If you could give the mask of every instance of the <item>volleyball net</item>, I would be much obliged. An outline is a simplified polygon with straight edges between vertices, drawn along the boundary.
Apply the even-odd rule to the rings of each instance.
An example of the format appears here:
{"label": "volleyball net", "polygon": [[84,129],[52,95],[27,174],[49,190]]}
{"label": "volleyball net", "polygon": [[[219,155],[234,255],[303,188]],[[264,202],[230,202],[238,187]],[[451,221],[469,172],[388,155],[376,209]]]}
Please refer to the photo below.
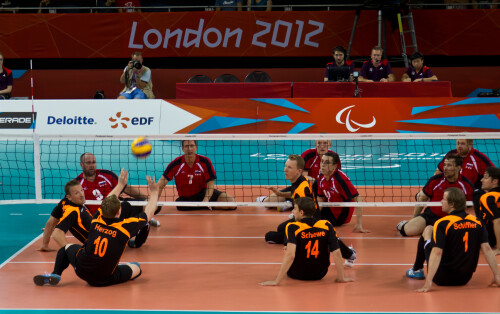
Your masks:
{"label": "volleyball net", "polygon": [[[500,165],[500,133],[451,134],[445,133],[393,134],[295,134],[285,135],[269,134],[247,135],[243,134],[181,135],[153,136],[147,137],[152,144],[152,154],[146,159],[137,159],[131,154],[130,145],[137,136],[45,136],[36,134],[27,136],[0,135],[0,204],[29,203],[57,203],[64,195],[64,186],[67,181],[75,178],[81,173],[80,156],[86,152],[95,154],[97,162],[97,169],[111,170],[118,175],[123,167],[129,172],[129,184],[140,187],[147,194],[146,175],[155,176],[157,181],[169,163],[182,154],[181,140],[198,140],[198,153],[211,159],[216,172],[215,188],[235,196],[236,206],[258,206],[255,200],[258,196],[270,194],[269,186],[284,187],[291,184],[284,177],[284,165],[290,154],[301,154],[309,148],[315,148],[315,140],[330,140],[332,144],[330,149],[338,153],[341,160],[341,168],[349,177],[363,198],[362,206],[416,206],[415,195],[433,174],[447,152],[455,148],[457,139],[473,139],[475,148],[487,155],[496,166]],[[178,196],[173,180],[167,186],[160,200],[161,205],[169,206],[180,205],[174,202]],[[329,206],[346,206],[342,203],[329,203]],[[221,202],[212,206],[224,206]]]}

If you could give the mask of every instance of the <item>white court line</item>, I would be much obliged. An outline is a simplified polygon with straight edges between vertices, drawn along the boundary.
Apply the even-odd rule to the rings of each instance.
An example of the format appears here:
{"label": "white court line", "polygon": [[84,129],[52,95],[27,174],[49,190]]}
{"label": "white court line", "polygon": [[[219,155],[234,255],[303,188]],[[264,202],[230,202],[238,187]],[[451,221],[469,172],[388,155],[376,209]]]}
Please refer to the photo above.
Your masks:
{"label": "white court line", "polygon": [[[148,238],[165,239],[263,239],[263,236],[148,236]],[[348,239],[369,240],[418,240],[420,237],[345,237],[341,236],[340,239]]]}
{"label": "white court line", "polygon": [[24,214],[20,213],[11,213],[8,215],[13,216],[21,216]]}
{"label": "white court line", "polygon": [[[283,263],[281,262],[235,262],[188,262],[181,261],[175,262],[148,262],[134,261],[141,264],[154,265],[280,265]],[[412,263],[355,263],[355,267],[360,266],[412,266]],[[54,264],[54,262],[23,261],[25,262],[10,262],[10,264]],[[478,266],[490,266],[487,264],[478,264]],[[128,263],[128,261],[122,261],[119,263]],[[329,264],[334,266],[334,263]]]}
{"label": "white court line", "polygon": [[6,260],[1,264],[0,265],[0,269],[4,266],[21,253],[35,242],[43,236],[43,233],[37,236],[37,237],[27,244],[22,248]]}

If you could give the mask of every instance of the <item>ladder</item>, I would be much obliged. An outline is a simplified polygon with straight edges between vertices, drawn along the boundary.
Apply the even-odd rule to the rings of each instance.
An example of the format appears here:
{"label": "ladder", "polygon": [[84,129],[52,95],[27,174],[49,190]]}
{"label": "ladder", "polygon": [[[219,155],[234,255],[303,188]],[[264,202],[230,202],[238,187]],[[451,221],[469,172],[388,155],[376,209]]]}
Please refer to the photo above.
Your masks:
{"label": "ladder", "polygon": [[[405,66],[407,69],[409,66],[407,51],[407,48],[413,48],[413,53],[418,51],[416,38],[413,19],[413,15],[410,11],[407,15],[401,15],[401,13],[397,14],[401,42],[402,50],[402,56],[404,60]],[[405,35],[410,33],[410,37],[412,44],[407,46],[405,42]],[[406,21],[407,30],[404,30],[404,25],[403,21]]]}

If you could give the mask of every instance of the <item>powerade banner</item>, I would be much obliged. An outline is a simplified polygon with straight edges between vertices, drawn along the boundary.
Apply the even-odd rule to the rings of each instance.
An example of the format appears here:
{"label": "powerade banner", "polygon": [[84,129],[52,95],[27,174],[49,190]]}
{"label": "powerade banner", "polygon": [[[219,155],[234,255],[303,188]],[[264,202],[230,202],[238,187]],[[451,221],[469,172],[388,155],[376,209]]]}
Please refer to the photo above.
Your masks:
{"label": "powerade banner", "polygon": [[[347,47],[355,15],[355,11],[318,11],[310,12],[292,11],[258,12],[221,12],[208,11],[202,12],[104,14],[3,14],[0,20],[0,49],[6,58],[128,58],[133,51],[141,50],[148,57],[222,57],[227,56],[272,57],[330,56],[333,48],[339,44]],[[414,10],[413,14],[419,51],[427,55],[500,55],[500,43],[491,39],[500,38],[500,10]],[[362,11],[357,27],[351,56],[367,56],[377,41],[377,11]],[[399,31],[391,29],[391,24],[387,22],[387,46],[389,55],[401,55]]]}
{"label": "powerade banner", "polygon": [[[414,98],[337,98],[243,99],[129,100],[34,100],[33,107],[37,115],[35,133],[54,135],[140,135],[199,134],[219,133],[224,134],[246,134],[261,133],[284,134],[315,133],[380,133],[433,132],[498,132],[500,128],[500,98],[452,98],[442,97],[436,98],[418,97]],[[19,106],[28,105],[31,101],[14,101],[10,100],[0,103],[0,111],[14,103]],[[10,115],[17,118],[23,117],[17,112]],[[24,118],[31,117],[27,111]]]}

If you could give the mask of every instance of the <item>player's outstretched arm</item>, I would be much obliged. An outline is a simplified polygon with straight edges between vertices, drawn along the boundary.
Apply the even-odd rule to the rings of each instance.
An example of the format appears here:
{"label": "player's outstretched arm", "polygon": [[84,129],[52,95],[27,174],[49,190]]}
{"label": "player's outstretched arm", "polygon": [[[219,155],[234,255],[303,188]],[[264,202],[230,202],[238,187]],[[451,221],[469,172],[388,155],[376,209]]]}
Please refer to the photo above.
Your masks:
{"label": "player's outstretched arm", "polygon": [[267,286],[275,286],[279,285],[279,284],[286,275],[292,264],[294,260],[296,252],[296,244],[292,243],[288,243],[286,247],[286,250],[280,270],[275,280],[271,281],[267,281],[260,283],[260,285]]}
{"label": "player's outstretched arm", "polygon": [[[429,197],[422,191],[421,190],[418,194],[418,198],[417,201],[420,202],[425,202],[429,200]],[[413,217],[416,217],[420,215],[424,207],[422,206],[415,206],[414,209]]]}
{"label": "player's outstretched arm", "polygon": [[149,176],[146,177],[147,180],[150,193],[150,197],[148,202],[144,210],[148,218],[148,222],[152,218],[157,207],[158,198],[159,194],[159,185],[160,184],[155,181],[155,177],[152,178]]}
{"label": "player's outstretched arm", "polygon": [[335,265],[337,272],[337,277],[334,281],[338,283],[343,283],[355,281],[353,279],[345,277],[344,274],[344,269],[343,265],[344,265],[340,251],[340,249],[336,249],[336,250],[332,252],[333,257],[334,259]]}
{"label": "player's outstretched arm", "polygon": [[108,195],[115,195],[118,197],[121,192],[122,192],[126,185],[128,180],[128,173],[123,167],[118,178],[118,183],[114,188]]}
{"label": "player's outstretched arm", "polygon": [[54,249],[51,249],[49,246],[50,239],[54,230],[55,227],[59,221],[60,220],[52,216],[50,216],[45,225],[44,232],[43,231],[42,246],[37,250],[40,251],[45,252],[54,251]]}
{"label": "player's outstretched arm", "polygon": [[58,249],[59,248],[66,246],[68,243],[65,234],[65,232],[58,228],[55,228],[55,229],[52,235],[53,238],[58,245]]}
{"label": "player's outstretched arm", "polygon": [[481,244],[481,251],[482,251],[489,266],[493,274],[493,278],[490,284],[491,285],[495,284],[499,286],[500,288],[500,274],[498,268],[498,264],[494,254],[489,244],[489,243],[486,242]]}
{"label": "player's outstretched arm", "polygon": [[[353,229],[353,232],[358,233],[369,233],[370,231],[363,228],[362,223],[363,208],[359,206],[355,208],[356,219],[356,223]],[[356,202],[362,202],[362,200],[361,196],[356,196],[353,200]]]}
{"label": "player's outstretched arm", "polygon": [[436,273],[441,261],[443,249],[437,247],[433,247],[429,258],[428,267],[428,273],[425,282],[424,286],[420,289],[416,290],[418,292],[426,292],[430,291],[432,285],[432,281]]}
{"label": "player's outstretched arm", "polygon": [[169,181],[168,179],[167,179],[162,175],[158,182],[158,186],[159,190],[158,198],[159,200],[161,196],[165,187]]}

